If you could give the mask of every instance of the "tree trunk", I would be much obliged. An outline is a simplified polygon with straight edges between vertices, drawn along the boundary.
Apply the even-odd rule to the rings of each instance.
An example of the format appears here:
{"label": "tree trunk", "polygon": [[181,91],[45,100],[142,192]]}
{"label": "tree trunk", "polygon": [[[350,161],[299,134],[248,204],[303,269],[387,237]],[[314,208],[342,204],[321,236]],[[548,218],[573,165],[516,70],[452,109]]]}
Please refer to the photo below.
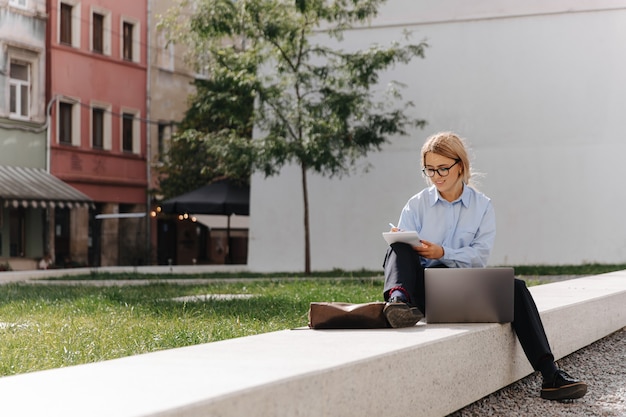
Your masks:
{"label": "tree trunk", "polygon": [[301,162],[302,189],[303,193],[304,215],[305,246],[305,269],[304,271],[306,275],[311,275],[310,246],[310,236],[309,213],[308,191],[307,178],[306,176],[307,172],[307,168],[305,164]]}

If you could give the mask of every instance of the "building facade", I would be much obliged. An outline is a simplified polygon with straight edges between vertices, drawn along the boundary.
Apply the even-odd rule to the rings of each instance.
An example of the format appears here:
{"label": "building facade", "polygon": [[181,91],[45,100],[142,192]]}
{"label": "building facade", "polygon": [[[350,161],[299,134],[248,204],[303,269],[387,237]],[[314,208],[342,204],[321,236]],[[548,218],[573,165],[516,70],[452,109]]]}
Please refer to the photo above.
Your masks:
{"label": "building facade", "polygon": [[[366,268],[381,271],[386,245],[380,234],[396,221],[407,200],[428,184],[420,174],[420,149],[428,135],[452,129],[467,138],[472,148],[473,168],[485,175],[476,177],[480,189],[492,199],[496,212],[498,231],[490,265],[547,265],[597,263],[622,263],[626,261],[626,222],[622,219],[626,195],[622,191],[626,167],[622,160],[625,153],[626,59],[623,41],[626,37],[626,1],[556,0],[547,2],[396,0],[386,3],[368,27],[348,32],[339,47],[345,50],[366,48],[375,43],[386,45],[403,39],[403,30],[412,32],[411,42],[428,41],[425,57],[400,66],[381,76],[381,86],[393,79],[405,84],[403,97],[414,102],[413,116],[428,120],[427,126],[404,137],[393,137],[382,150],[367,157],[370,170],[332,181],[312,174],[309,178],[311,221],[311,258],[313,270]],[[259,173],[252,178],[250,229],[249,269],[259,271],[292,271],[304,269],[304,241],[301,188],[298,167],[287,167],[279,177],[265,178]]]}
{"label": "building facade", "polygon": [[150,259],[146,218],[148,177],[147,116],[146,98],[148,65],[147,0],[47,0],[48,25],[47,36],[47,100],[51,105],[51,121],[49,126],[50,166],[52,174],[93,199],[93,208],[72,211],[58,209],[55,214],[55,253],[75,263],[102,266],[148,264]]}
{"label": "building facade", "polygon": [[[183,232],[177,227],[179,223],[176,217],[157,215],[158,203],[161,197],[158,191],[159,183],[159,169],[169,148],[170,141],[185,113],[188,107],[190,97],[195,91],[194,82],[196,74],[188,63],[186,55],[187,49],[182,45],[169,42],[167,32],[157,26],[159,22],[177,2],[170,0],[149,0],[149,39],[152,46],[149,50],[149,63],[148,114],[151,122],[148,127],[150,175],[151,205],[150,232],[153,263],[177,263],[176,246],[177,236]],[[195,229],[195,225],[186,225],[191,229]],[[191,235],[196,236],[195,232]]]}
{"label": "building facade", "polygon": [[47,16],[45,0],[2,0],[0,4],[0,257],[0,269],[31,269],[37,267],[37,261],[53,249],[54,231],[52,219],[56,207],[71,212],[89,206],[91,199],[49,174],[49,156],[47,144],[48,110],[46,98],[46,40]]}
{"label": "building facade", "polygon": [[[168,33],[158,25],[159,21],[172,11],[172,7],[177,7],[179,3],[171,0],[149,0],[150,34],[149,63],[148,113],[151,122],[149,128],[151,176],[150,183],[152,194],[151,240],[155,256],[152,261],[158,264],[231,263],[247,263],[248,216],[238,216],[232,219],[219,215],[185,215],[190,213],[181,213],[180,216],[160,213],[157,208],[162,197],[158,191],[159,169],[168,150],[171,139],[190,104],[190,98],[195,92],[194,80],[205,77],[194,68],[193,57],[188,56],[189,49],[183,45],[169,41]],[[181,12],[183,16],[193,13],[193,4],[186,10]]]}

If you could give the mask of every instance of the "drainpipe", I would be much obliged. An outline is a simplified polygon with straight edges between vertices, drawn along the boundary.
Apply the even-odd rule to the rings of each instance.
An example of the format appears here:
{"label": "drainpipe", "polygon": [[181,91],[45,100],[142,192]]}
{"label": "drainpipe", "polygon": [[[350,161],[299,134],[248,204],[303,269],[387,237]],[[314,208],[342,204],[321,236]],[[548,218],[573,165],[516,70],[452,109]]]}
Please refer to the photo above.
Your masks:
{"label": "drainpipe", "polygon": [[46,133],[46,142],[45,151],[46,155],[45,168],[46,172],[50,173],[51,165],[51,115],[52,107],[56,101],[58,97],[56,95],[48,102],[46,110],[46,121],[45,125]]}
{"label": "drainpipe", "polygon": [[[50,173],[51,167],[51,128],[52,124],[51,115],[52,107],[59,97],[55,95],[55,96],[51,98],[46,107],[46,121],[44,127],[46,131],[45,160],[45,171]],[[50,226],[53,222],[50,211],[50,208],[46,207],[45,209],[44,230],[44,256],[47,252],[51,256],[53,261],[55,260],[54,248],[53,243],[54,241],[51,235]]]}

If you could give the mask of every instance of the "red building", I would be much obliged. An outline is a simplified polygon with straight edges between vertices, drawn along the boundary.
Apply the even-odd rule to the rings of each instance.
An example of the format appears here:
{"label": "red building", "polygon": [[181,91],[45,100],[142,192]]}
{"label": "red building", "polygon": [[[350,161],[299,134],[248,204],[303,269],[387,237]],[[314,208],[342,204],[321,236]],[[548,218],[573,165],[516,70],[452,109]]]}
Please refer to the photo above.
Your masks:
{"label": "red building", "polygon": [[146,127],[147,55],[147,0],[46,0],[49,18],[47,42],[47,102],[52,102],[49,135],[51,173],[93,199],[95,203],[91,209],[56,209],[54,217],[54,253],[57,259],[66,257],[76,263],[102,266],[113,265],[146,264],[150,262],[146,212],[148,180]]}

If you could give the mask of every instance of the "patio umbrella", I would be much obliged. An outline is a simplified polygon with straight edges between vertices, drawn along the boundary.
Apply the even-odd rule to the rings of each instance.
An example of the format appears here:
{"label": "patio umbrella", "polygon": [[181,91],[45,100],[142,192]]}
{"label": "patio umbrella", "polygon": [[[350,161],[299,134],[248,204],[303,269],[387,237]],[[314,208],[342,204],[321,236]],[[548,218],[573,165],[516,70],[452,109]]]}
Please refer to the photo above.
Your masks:
{"label": "patio umbrella", "polygon": [[249,201],[250,191],[249,186],[244,186],[238,185],[227,179],[225,179],[204,186],[176,197],[166,200],[161,205],[161,211],[165,213],[176,214],[200,214],[223,215],[228,216],[227,229],[228,253],[228,260],[230,264],[230,219],[232,214],[243,215],[249,215]]}
{"label": "patio umbrella", "polygon": [[161,205],[161,209],[165,213],[183,214],[187,213],[194,214],[205,214],[224,215],[229,216],[233,214],[242,215],[249,215],[249,201],[250,191],[249,186],[240,186],[227,179],[209,184],[189,192],[164,201]]}

